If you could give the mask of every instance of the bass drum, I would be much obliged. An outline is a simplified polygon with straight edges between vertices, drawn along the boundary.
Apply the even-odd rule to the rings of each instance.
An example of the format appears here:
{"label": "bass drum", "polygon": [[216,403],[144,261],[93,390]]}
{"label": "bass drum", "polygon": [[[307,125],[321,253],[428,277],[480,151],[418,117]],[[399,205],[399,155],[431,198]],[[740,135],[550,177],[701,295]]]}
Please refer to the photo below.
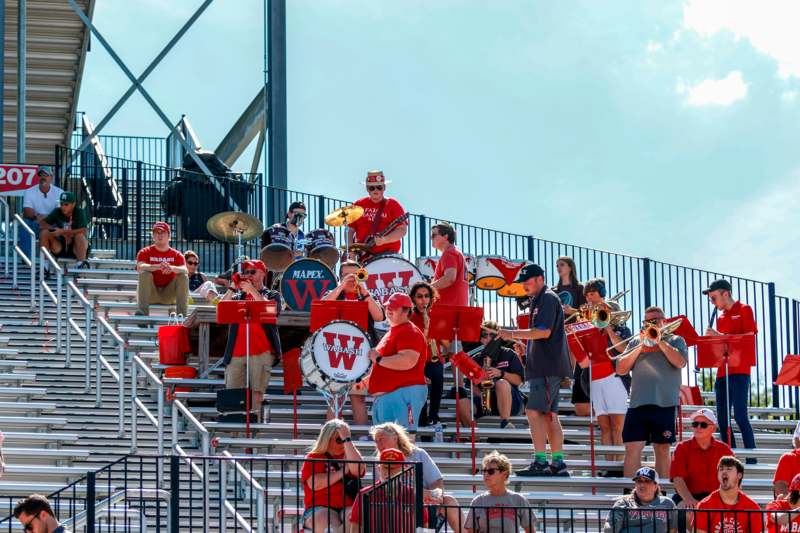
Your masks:
{"label": "bass drum", "polygon": [[365,283],[367,289],[374,298],[382,304],[395,292],[403,292],[407,294],[414,283],[425,280],[415,265],[400,255],[392,254],[377,255],[363,264],[369,275]]}
{"label": "bass drum", "polygon": [[328,291],[336,287],[336,279],[330,268],[319,260],[304,258],[294,262],[282,273],[279,285],[281,295],[286,306],[289,310],[310,312],[312,302],[320,299]]}
{"label": "bass drum", "polygon": [[329,395],[344,394],[352,384],[359,382],[369,374],[372,364],[368,356],[371,346],[367,333],[352,321],[335,320],[313,333],[304,343],[300,358],[300,369],[308,384]]}

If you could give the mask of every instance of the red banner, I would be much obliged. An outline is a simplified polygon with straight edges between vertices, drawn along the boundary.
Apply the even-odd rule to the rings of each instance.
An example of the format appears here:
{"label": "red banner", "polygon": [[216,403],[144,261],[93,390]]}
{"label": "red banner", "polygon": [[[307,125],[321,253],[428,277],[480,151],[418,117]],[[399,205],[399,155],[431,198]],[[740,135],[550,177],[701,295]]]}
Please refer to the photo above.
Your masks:
{"label": "red banner", "polygon": [[38,166],[34,165],[8,164],[0,164],[0,195],[22,195],[25,190],[37,184],[36,177]]}

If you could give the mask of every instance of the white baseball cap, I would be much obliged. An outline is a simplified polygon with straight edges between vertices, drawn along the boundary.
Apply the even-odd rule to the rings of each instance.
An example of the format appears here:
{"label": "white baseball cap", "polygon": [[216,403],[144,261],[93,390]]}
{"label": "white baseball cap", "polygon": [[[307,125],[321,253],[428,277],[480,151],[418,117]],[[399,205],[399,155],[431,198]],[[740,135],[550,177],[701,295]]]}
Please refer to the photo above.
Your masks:
{"label": "white baseball cap", "polygon": [[704,417],[713,423],[713,424],[718,425],[718,421],[716,416],[712,410],[708,408],[702,408],[695,411],[690,418],[693,422],[697,417]]}

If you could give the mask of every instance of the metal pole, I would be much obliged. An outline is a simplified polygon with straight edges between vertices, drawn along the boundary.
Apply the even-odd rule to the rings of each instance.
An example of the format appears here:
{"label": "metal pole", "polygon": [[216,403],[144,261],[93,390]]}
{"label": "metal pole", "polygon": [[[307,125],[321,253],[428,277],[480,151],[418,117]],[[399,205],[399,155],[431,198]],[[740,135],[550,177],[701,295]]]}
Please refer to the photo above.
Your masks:
{"label": "metal pole", "polygon": [[26,19],[26,0],[18,0],[17,4],[18,10],[18,23],[17,46],[18,50],[17,65],[17,162],[21,164],[26,162],[26,149],[25,145],[26,127]]}
{"label": "metal pole", "polygon": [[91,335],[92,327],[91,329],[93,310],[90,306],[85,311],[85,349],[84,369],[85,375],[85,393],[90,393],[91,366],[90,364],[91,354]]}
{"label": "metal pole", "polygon": [[778,331],[776,301],[776,292],[775,283],[767,283],[768,293],[769,326],[770,336],[770,358],[772,378],[773,383],[772,388],[772,407],[781,407],[780,403],[779,386],[774,384],[774,379],[778,376],[779,370],[778,339]]}
{"label": "metal pole", "polygon": [[[72,299],[71,290],[68,285],[66,292],[66,329],[67,327],[66,342],[65,368],[70,368],[71,364],[71,329],[72,311],[71,313]],[[60,305],[59,307],[59,313],[60,311]]]}
{"label": "metal pole", "polygon": [[[4,105],[5,101],[4,96],[4,91],[0,91],[0,163],[4,163],[4,130]],[[3,43],[3,47],[4,49],[5,37],[5,2],[0,2],[0,43]],[[4,54],[0,53],[0,80],[4,80],[5,68]],[[3,273],[7,273],[8,269],[8,262],[6,256],[6,269]],[[8,231],[8,220],[6,217],[6,234]],[[8,240],[6,240],[6,245],[8,244]]]}
{"label": "metal pole", "polygon": [[[38,325],[41,326],[44,322],[44,301],[45,293],[44,289],[40,287],[39,301],[38,310],[39,308],[38,317]],[[44,275],[45,263],[44,252],[40,248],[40,278],[43,284],[46,283]],[[35,278],[35,271],[32,261],[31,272],[32,279]],[[31,249],[31,262],[35,254],[35,249]],[[32,301],[32,308],[34,304]],[[32,296],[33,298],[33,291]]]}
{"label": "metal pole", "polygon": [[[286,72],[286,0],[268,0],[269,17],[268,22],[268,43],[269,103],[267,111],[269,130],[269,184],[282,190],[288,188],[287,165],[287,105]],[[280,212],[286,211],[282,204]]]}
{"label": "metal pole", "polygon": [[16,248],[18,247],[18,223],[15,221],[13,225],[13,245],[14,253],[12,259],[12,265],[13,273],[12,277],[13,281],[12,288],[17,289],[18,287],[18,280],[17,273],[18,267],[17,265],[18,261]]}
{"label": "metal pole", "polygon": [[[137,366],[136,360],[132,361],[131,376],[131,413],[132,417],[131,422],[131,444],[130,453],[133,454],[137,452],[138,412],[138,408],[136,403],[137,397]],[[158,452],[159,460],[162,454],[160,448]]]}
{"label": "metal pole", "polygon": [[56,294],[55,292],[56,300],[55,304],[56,306],[56,312],[57,318],[56,327],[57,331],[56,338],[56,352],[61,353],[62,343],[63,325],[62,320],[63,312],[61,303],[62,301],[63,277],[63,272],[57,272],[56,287]]}
{"label": "metal pole", "polygon": [[118,401],[118,434],[120,437],[124,436],[124,406],[125,400],[124,396],[125,388],[124,380],[125,370],[125,345],[119,345],[118,353],[119,363],[119,367],[118,376],[119,380],[118,385],[118,392],[119,396]]}
{"label": "metal pole", "polygon": [[102,333],[101,326],[98,322],[96,326],[96,352],[95,363],[96,361],[95,369],[96,373],[95,377],[96,399],[96,407],[100,407],[102,405],[101,386],[101,362],[100,360],[102,348]]}
{"label": "metal pole", "polygon": [[[180,458],[176,455],[172,455],[170,459],[170,516],[169,533],[179,533],[180,506]],[[191,476],[191,468],[190,473]]]}

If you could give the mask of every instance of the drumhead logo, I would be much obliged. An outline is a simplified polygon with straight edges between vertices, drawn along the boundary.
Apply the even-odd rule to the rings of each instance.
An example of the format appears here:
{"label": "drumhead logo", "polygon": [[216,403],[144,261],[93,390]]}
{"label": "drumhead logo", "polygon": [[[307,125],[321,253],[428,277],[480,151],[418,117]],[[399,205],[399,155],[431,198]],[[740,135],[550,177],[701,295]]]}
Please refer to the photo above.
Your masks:
{"label": "drumhead logo", "polygon": [[[415,273],[412,269],[407,271],[391,272],[387,272],[376,274],[370,274],[366,281],[366,287],[375,298],[382,302],[395,292],[405,292],[411,284],[411,280]],[[381,287],[378,286],[378,279],[381,283]]]}
{"label": "drumhead logo", "polygon": [[339,333],[329,332],[322,332],[324,339],[324,347],[328,354],[331,368],[336,369],[343,366],[345,370],[349,371],[353,369],[354,364],[360,352],[361,346],[365,339],[363,337],[347,335]]}

